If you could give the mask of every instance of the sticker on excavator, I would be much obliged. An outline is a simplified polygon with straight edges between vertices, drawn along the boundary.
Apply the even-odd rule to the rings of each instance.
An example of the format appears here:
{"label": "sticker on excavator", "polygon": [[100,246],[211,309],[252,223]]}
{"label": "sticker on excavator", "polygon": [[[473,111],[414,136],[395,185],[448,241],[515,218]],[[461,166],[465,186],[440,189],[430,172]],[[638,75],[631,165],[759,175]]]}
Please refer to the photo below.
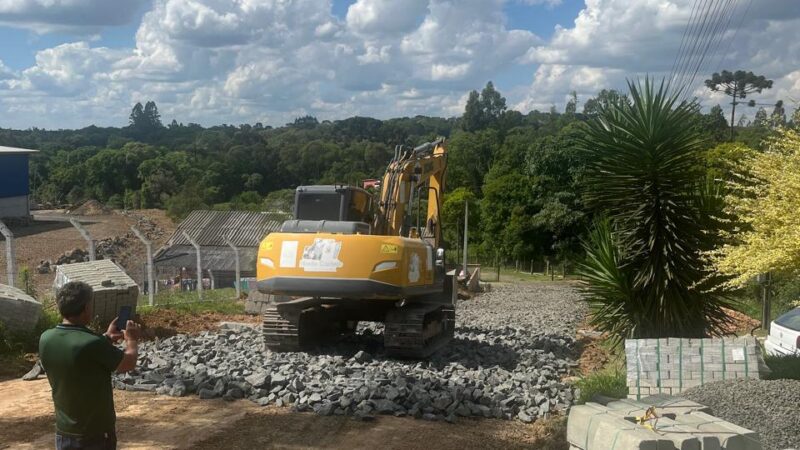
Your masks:
{"label": "sticker on excavator", "polygon": [[385,254],[397,254],[398,252],[398,246],[393,244],[382,244],[381,247],[380,253]]}
{"label": "sticker on excavator", "polygon": [[296,268],[296,262],[298,245],[298,241],[284,241],[281,246],[280,267],[285,268]]}
{"label": "sticker on excavator", "polygon": [[420,277],[420,260],[419,256],[415,253],[413,253],[410,259],[408,277],[410,283],[415,283],[419,281]]}
{"label": "sticker on excavator", "polygon": [[263,243],[263,248],[265,251],[269,251],[273,249],[273,242],[271,241],[267,241]]}
{"label": "sticker on excavator", "polygon": [[341,241],[337,241],[333,239],[328,239],[316,238],[312,244],[304,248],[301,260],[299,266],[308,272],[334,272],[344,264],[337,258],[341,249]]}

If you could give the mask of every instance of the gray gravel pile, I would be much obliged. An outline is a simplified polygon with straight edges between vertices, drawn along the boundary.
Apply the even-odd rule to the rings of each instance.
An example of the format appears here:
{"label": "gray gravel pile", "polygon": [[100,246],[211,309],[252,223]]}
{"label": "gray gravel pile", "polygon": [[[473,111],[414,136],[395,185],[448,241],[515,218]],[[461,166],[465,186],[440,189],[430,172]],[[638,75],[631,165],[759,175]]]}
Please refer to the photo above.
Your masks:
{"label": "gray gravel pile", "polygon": [[800,381],[794,380],[732,380],[704,385],[683,392],[681,396],[710,407],[714,415],[725,420],[760,433],[763,449],[779,449],[800,448]]}
{"label": "gray gravel pile", "polygon": [[569,286],[561,285],[559,289],[534,284],[499,288],[476,299],[459,303],[458,324],[454,341],[427,361],[394,360],[385,356],[382,345],[380,324],[363,324],[357,333],[311,352],[263,354],[260,332],[246,326],[232,325],[214,333],[208,332],[193,336],[180,335],[142,345],[139,371],[115,377],[115,387],[119,389],[148,391],[175,396],[197,394],[202,398],[249,399],[261,405],[291,406],[300,411],[313,411],[322,415],[353,415],[364,420],[376,414],[408,415],[429,420],[453,420],[458,416],[493,417],[531,422],[554,411],[566,411],[577,396],[572,387],[560,381],[575,366],[574,327],[552,324],[557,320],[572,320],[583,313],[577,296]]}

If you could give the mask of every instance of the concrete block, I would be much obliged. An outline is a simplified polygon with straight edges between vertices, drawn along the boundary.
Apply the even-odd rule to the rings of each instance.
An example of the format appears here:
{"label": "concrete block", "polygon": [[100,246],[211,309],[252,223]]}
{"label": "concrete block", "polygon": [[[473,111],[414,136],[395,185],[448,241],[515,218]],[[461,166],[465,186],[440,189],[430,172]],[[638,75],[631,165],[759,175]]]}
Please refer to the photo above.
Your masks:
{"label": "concrete block", "polygon": [[41,315],[42,308],[41,304],[22,290],[6,285],[0,284],[0,321],[7,329],[15,331],[31,331],[37,323]]}
{"label": "concrete block", "polygon": [[703,433],[717,435],[720,439],[722,446],[725,450],[762,450],[763,448],[761,444],[760,437],[758,433],[725,421],[709,414],[698,411],[676,417],[675,421],[681,425],[689,427]]}
{"label": "concrete block", "polygon": [[134,314],[138,300],[139,293],[138,286],[124,271],[111,260],[98,260],[87,262],[57,266],[54,287],[56,293],[66,283],[74,281],[82,281],[92,287],[94,293],[93,308],[94,319],[100,322],[104,326],[116,317],[122,306],[131,306]]}

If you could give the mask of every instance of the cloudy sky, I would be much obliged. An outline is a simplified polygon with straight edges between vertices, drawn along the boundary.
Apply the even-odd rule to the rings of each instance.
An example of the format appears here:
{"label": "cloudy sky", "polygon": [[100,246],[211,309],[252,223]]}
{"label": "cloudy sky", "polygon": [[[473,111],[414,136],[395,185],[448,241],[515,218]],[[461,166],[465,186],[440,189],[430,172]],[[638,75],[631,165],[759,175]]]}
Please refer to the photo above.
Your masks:
{"label": "cloudy sky", "polygon": [[[604,87],[623,88],[626,78],[672,74],[687,23],[695,16],[692,7],[707,0],[0,0],[0,127],[76,128],[91,125],[125,125],[133,102],[156,100],[164,120],[205,124],[260,122],[278,126],[306,113],[331,120],[361,115],[383,118],[421,114],[453,116],[462,112],[467,92],[493,80],[513,108],[523,111],[563,108],[570,91],[575,90],[581,103]],[[749,69],[776,81],[773,89],[753,98],[766,105],[782,98],[791,112],[800,101],[800,0],[718,0],[719,26],[707,28],[720,39],[709,41],[702,69],[690,86],[706,107],[727,101],[704,90],[701,81],[719,69]],[[750,118],[756,111],[744,109]]]}

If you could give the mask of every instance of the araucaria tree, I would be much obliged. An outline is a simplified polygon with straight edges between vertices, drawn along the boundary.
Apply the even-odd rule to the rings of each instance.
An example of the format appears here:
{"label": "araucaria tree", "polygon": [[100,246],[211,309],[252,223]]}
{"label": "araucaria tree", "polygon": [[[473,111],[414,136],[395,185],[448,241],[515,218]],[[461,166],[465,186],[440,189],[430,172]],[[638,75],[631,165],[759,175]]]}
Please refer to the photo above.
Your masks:
{"label": "araucaria tree", "polygon": [[585,201],[606,219],[598,221],[585,243],[586,259],[581,269],[593,325],[616,339],[658,337],[696,337],[719,333],[727,319],[722,307],[728,306],[727,299],[715,291],[708,292],[711,286],[704,253],[718,246],[716,230],[721,226],[722,197],[712,181],[707,181],[701,162],[703,143],[694,124],[698,106],[693,103],[679,102],[677,95],[669,94],[664,82],[658,88],[648,79],[643,83],[629,83],[629,102],[616,100],[599,110],[597,117],[588,123],[588,132],[579,142],[588,162]]}
{"label": "araucaria tree", "polygon": [[754,92],[761,93],[763,89],[770,89],[774,81],[766,79],[764,76],[758,76],[751,72],[747,72],[740,70],[735,72],[725,71],[718,73],[714,73],[710,79],[705,80],[705,85],[713,91],[717,92],[722,91],[728,96],[732,97],[732,110],[730,123],[731,127],[731,139],[733,139],[734,126],[735,122],[735,111],[737,103],[737,99],[744,99],[749,94]]}
{"label": "araucaria tree", "polygon": [[762,273],[776,271],[792,275],[800,274],[800,133],[790,129],[779,130],[779,135],[769,140],[768,149],[764,152],[752,152],[744,159],[738,162],[735,171],[742,176],[731,181],[730,193],[727,197],[727,208],[738,217],[744,228],[730,238],[732,243],[713,253],[715,265],[720,272],[731,276],[730,284],[741,286],[753,277]]}

